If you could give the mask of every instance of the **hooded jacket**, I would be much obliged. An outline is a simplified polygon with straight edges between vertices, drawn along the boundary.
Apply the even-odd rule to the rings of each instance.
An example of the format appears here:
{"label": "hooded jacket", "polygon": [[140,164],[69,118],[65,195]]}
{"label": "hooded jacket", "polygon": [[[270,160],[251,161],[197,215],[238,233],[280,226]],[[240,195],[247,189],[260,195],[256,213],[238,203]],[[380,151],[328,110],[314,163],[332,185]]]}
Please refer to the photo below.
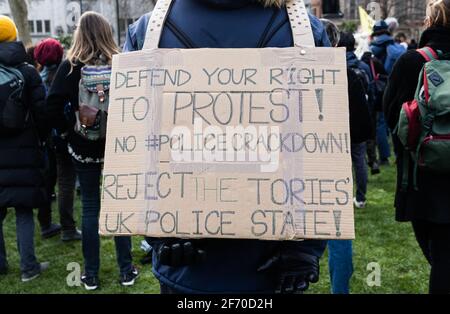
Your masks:
{"label": "hooded jacket", "polygon": [[[242,48],[287,47],[293,46],[293,37],[286,10],[275,7],[265,7],[260,3],[269,1],[237,0],[182,0],[174,2],[163,30],[159,48]],[[196,243],[206,251],[207,258],[205,262],[188,267],[172,268],[160,264],[157,254],[154,254],[153,270],[157,278],[164,284],[180,292],[191,293],[274,293],[276,286],[275,278],[265,273],[258,273],[258,267],[277,252],[283,242],[244,240],[235,240],[216,239],[212,240],[200,240]],[[127,39],[124,50],[129,51],[139,50],[143,46],[149,15],[145,15],[129,28]],[[307,241],[290,244],[300,251],[321,257],[325,248],[325,241]],[[319,20],[311,16],[311,24],[317,46],[330,46],[329,40]]]}
{"label": "hooded jacket", "polygon": [[[446,174],[440,174],[424,171],[419,168],[418,178],[418,191],[414,190],[412,182],[413,174],[413,163],[411,159],[409,163],[410,167],[409,171],[410,187],[407,191],[403,191],[401,187],[402,183],[404,166],[403,146],[394,134],[394,144],[397,152],[399,152],[397,160],[397,167],[398,179],[395,206],[397,210],[396,217],[398,221],[409,221],[413,220],[426,221],[439,224],[450,224],[450,177]],[[398,122],[400,113],[403,103],[414,99],[416,90],[418,83],[420,74],[425,63],[425,59],[415,50],[411,50],[402,56],[396,64],[391,75],[384,97],[384,111],[389,127],[394,130]],[[426,30],[421,37],[420,47],[431,46],[435,51],[440,50],[445,53],[450,53],[450,28],[437,27],[433,27]]]}
{"label": "hooded jacket", "polygon": [[45,111],[45,90],[38,72],[31,66],[25,63],[27,56],[23,44],[19,42],[11,42],[9,43],[0,43],[0,63],[6,66],[15,67],[21,72],[24,77],[25,82],[23,99],[24,103],[31,112],[32,118],[29,122],[28,126],[19,134],[12,136],[0,135],[0,208],[6,208],[10,207],[32,209],[42,205],[46,197],[44,175],[43,175],[45,167],[44,156],[40,147],[40,139],[44,138],[46,132]]}

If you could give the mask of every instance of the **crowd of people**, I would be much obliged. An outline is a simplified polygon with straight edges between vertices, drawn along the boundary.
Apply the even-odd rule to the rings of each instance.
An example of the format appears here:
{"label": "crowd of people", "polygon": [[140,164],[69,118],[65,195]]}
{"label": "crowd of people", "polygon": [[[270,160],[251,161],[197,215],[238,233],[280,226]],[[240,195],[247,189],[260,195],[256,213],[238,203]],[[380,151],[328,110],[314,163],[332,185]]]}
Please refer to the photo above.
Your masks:
{"label": "crowd of people", "polygon": [[[101,175],[105,151],[106,117],[100,113],[108,101],[112,56],[122,51],[115,42],[109,21],[97,13],[87,12],[80,17],[70,50],[66,51],[56,39],[49,38],[26,50],[18,39],[17,28],[10,18],[0,15],[0,275],[8,273],[3,226],[8,209],[14,209],[16,216],[17,242],[20,258],[21,280],[25,282],[35,279],[51,265],[37,261],[34,246],[34,209],[36,209],[42,237],[46,239],[60,235],[63,242],[81,240],[85,271],[80,279],[87,290],[99,289],[100,249],[99,224]],[[360,59],[356,54],[355,34],[340,31],[332,22],[309,16],[316,47],[345,47],[347,52],[351,145],[351,154],[356,184],[354,205],[357,210],[367,207],[368,172],[379,176],[383,164],[389,164],[393,147],[398,175],[395,205],[398,221],[412,223],[418,243],[431,267],[430,293],[450,293],[450,178],[440,162],[450,142],[450,131],[445,128],[450,118],[443,108],[421,118],[427,103],[445,102],[438,87],[445,83],[442,72],[429,78],[434,87],[429,89],[427,76],[421,71],[430,62],[450,57],[450,2],[446,0],[432,0],[427,5],[426,29],[419,43],[407,40],[405,34],[396,32],[391,20],[380,20],[374,26],[369,50]],[[319,280],[319,263],[328,245],[332,292],[336,294],[350,294],[350,280],[353,274],[352,241],[322,241],[284,242],[245,240],[195,240],[146,238],[154,274],[161,284],[161,293],[302,293]],[[283,0],[185,0],[174,1],[159,44],[159,48],[240,48],[293,47],[292,32]],[[115,243],[121,286],[133,286],[139,274],[132,260],[131,237],[115,237]],[[142,50],[151,14],[146,14],[129,28],[122,52]],[[415,120],[409,120],[409,139],[416,131],[415,147],[404,141],[404,117],[411,117],[404,104],[415,100]],[[82,207],[81,231],[77,229],[74,217],[74,204],[77,180],[80,188]],[[52,222],[52,203],[56,196],[60,223]]]}

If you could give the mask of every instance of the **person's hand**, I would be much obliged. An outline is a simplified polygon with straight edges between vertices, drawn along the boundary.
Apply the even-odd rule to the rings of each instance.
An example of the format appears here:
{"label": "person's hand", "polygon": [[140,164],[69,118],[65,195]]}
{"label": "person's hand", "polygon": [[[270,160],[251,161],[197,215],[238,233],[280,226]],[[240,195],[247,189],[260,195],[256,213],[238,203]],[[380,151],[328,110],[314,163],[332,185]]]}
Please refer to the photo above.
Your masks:
{"label": "person's hand", "polygon": [[172,240],[166,240],[161,242],[156,249],[156,253],[161,264],[172,267],[181,267],[188,266],[202,262],[206,257],[205,251],[200,248],[196,245],[199,241],[193,241],[177,239]]}
{"label": "person's hand", "polygon": [[317,283],[319,280],[320,269],[319,258],[316,256],[290,249],[291,250],[282,250],[263,264],[258,270],[258,272],[267,272],[275,275],[276,285],[275,293],[280,294],[293,294],[302,293],[306,291],[311,283]]}

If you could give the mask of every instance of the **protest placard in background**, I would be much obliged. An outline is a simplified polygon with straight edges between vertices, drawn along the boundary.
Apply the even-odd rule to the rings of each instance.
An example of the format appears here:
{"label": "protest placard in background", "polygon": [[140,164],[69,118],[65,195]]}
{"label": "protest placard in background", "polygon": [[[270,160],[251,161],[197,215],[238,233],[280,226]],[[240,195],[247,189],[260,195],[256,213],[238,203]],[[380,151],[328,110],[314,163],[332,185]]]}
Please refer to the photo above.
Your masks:
{"label": "protest placard in background", "polygon": [[326,239],[354,239],[353,186],[351,166],[347,75],[345,49],[317,48],[263,49],[195,49],[191,50],[159,49],[116,55],[113,62],[107,141],[103,181],[100,232],[105,235],[144,235],[154,237],[204,238],[239,238],[269,240]]}

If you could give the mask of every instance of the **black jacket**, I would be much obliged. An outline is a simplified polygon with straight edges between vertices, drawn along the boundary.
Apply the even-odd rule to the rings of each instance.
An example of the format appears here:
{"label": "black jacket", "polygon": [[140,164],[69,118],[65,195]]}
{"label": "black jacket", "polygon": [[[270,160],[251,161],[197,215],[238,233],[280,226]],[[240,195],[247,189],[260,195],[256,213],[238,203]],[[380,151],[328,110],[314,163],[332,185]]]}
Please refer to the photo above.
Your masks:
{"label": "black jacket", "polygon": [[10,136],[2,136],[0,133],[0,208],[6,208],[11,207],[32,209],[41,206],[46,198],[44,177],[45,163],[44,155],[40,146],[41,139],[47,134],[45,110],[45,90],[40,76],[34,67],[25,63],[27,56],[22,43],[18,42],[12,43],[0,43],[0,63],[7,66],[15,67],[20,70],[25,79],[24,96],[24,102],[30,110],[32,117],[27,128],[18,135]]}
{"label": "black jacket", "polygon": [[[447,174],[438,174],[419,170],[418,177],[418,191],[414,191],[414,186],[411,181],[408,191],[402,191],[401,186],[403,175],[404,158],[403,153],[403,147],[396,136],[394,136],[394,143],[398,156],[397,166],[398,170],[397,189],[395,204],[397,211],[397,220],[401,221],[420,220],[424,220],[436,223],[450,223],[450,176]],[[425,59],[415,50],[411,50],[401,57],[396,64],[390,77],[388,86],[385,93],[384,100],[384,110],[389,126],[392,130],[396,127],[401,109],[403,103],[414,99],[415,93],[418,83],[420,73],[425,63]],[[421,40],[420,47],[429,46],[436,50],[441,50],[444,52],[450,52],[450,28],[430,28],[423,33]],[[409,177],[412,182],[413,174],[413,164],[410,159]]]}
{"label": "black jacket", "polygon": [[66,60],[60,66],[57,72],[52,85],[50,89],[47,101],[48,112],[52,122],[52,126],[62,133],[68,130],[68,139],[70,152],[72,156],[79,161],[86,162],[99,162],[104,159],[105,141],[97,141],[95,142],[87,140],[78,135],[74,131],[74,115],[72,114],[72,119],[68,120],[64,110],[69,103],[71,108],[77,109],[79,104],[79,84],[81,77],[81,69],[84,65],[80,63],[72,69],[70,62]]}
{"label": "black jacket", "polygon": [[347,72],[348,74],[349,101],[350,119],[350,124],[351,142],[354,144],[359,144],[365,142],[370,139],[372,131],[371,120],[369,109],[368,100],[366,97],[366,91],[362,80],[353,69],[349,68]]}

